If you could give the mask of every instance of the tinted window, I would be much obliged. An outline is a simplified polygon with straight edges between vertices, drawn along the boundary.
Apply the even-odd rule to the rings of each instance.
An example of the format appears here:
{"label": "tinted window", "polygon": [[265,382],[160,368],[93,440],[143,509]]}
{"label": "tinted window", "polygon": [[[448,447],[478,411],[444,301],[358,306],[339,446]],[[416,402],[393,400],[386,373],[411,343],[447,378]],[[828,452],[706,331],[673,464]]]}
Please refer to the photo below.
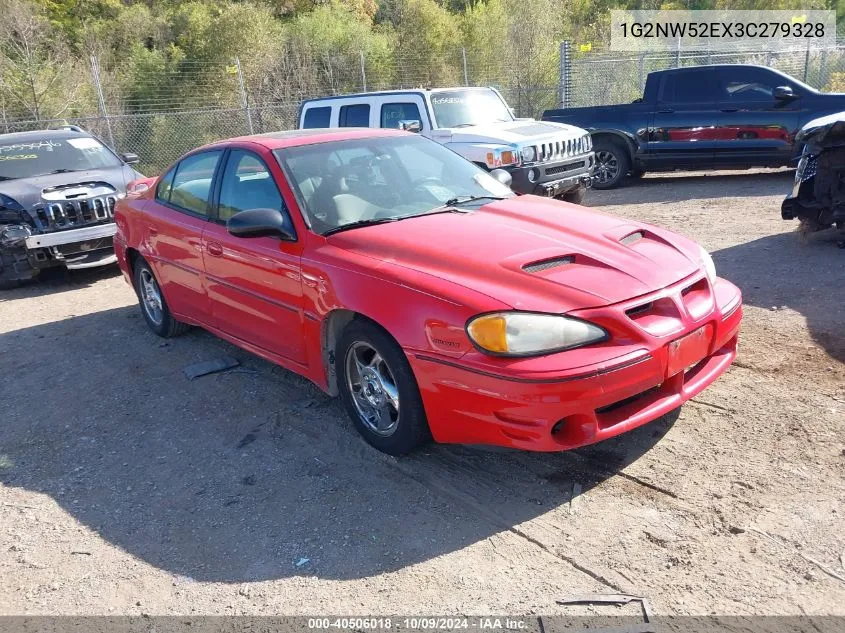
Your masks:
{"label": "tinted window", "polygon": [[310,108],[305,111],[303,124],[303,128],[326,128],[330,127],[331,109],[330,105],[325,107]]}
{"label": "tinted window", "polygon": [[18,142],[0,142],[0,181],[31,177],[51,173],[57,170],[82,171],[90,169],[117,168],[122,164],[113,153],[97,140],[91,137],[81,136],[77,137],[40,140],[29,140]]}
{"label": "tinted window", "polygon": [[265,208],[283,210],[284,206],[281,195],[266,165],[254,154],[241,150],[233,150],[229,156],[223,176],[220,194],[218,219],[225,222],[236,213],[248,209]]}
{"label": "tinted window", "polygon": [[412,120],[422,122],[418,106],[414,103],[388,103],[382,105],[380,118],[381,120],[380,124],[382,128],[399,128],[399,121]]}
{"label": "tinted window", "polygon": [[173,179],[176,171],[176,167],[174,167],[161,177],[157,186],[156,193],[156,197],[157,199],[169,202]]}
{"label": "tinted window", "polygon": [[184,209],[200,215],[207,215],[212,181],[216,167],[222,153],[221,151],[213,151],[193,155],[182,160],[177,166],[169,198],[170,203]]}
{"label": "tinted window", "polygon": [[353,105],[341,106],[339,114],[339,127],[369,127],[370,106],[367,104],[357,104]]}
{"label": "tinted window", "polygon": [[777,86],[792,86],[792,84],[779,75],[754,69],[742,68],[726,69],[722,71],[722,82],[729,98],[736,101],[772,101],[774,90]]}
{"label": "tinted window", "polygon": [[687,71],[667,74],[664,80],[662,100],[669,103],[684,103],[717,102],[722,99],[720,88],[716,80],[715,73],[709,70],[702,71]]}

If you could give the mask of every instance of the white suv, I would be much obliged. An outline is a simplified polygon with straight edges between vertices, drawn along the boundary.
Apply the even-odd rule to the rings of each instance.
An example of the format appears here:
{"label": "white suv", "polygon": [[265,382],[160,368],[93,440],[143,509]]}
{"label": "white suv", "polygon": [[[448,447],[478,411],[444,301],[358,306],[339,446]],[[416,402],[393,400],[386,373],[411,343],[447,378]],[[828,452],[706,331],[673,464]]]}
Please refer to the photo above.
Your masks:
{"label": "white suv", "polygon": [[512,189],[518,193],[551,196],[580,204],[590,183],[595,161],[590,135],[586,130],[565,124],[516,118],[498,91],[493,88],[465,88],[424,89],[385,91],[305,100],[300,107],[298,123],[300,128],[367,127],[397,128],[417,132],[451,149],[465,158],[488,170],[503,168],[511,173]]}

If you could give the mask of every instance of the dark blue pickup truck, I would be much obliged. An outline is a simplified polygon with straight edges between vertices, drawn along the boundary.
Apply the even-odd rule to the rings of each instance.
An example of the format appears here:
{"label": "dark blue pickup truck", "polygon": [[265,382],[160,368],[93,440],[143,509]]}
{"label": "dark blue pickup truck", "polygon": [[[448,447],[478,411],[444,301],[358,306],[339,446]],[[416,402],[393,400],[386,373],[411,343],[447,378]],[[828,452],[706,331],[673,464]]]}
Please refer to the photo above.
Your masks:
{"label": "dark blue pickup truck", "polygon": [[543,115],[544,120],[568,123],[591,131],[597,162],[592,184],[596,189],[617,187],[627,175],[637,177],[648,171],[740,169],[794,165],[800,150],[795,143],[795,134],[810,120],[845,110],[845,94],[822,93],[788,75],[767,67],[748,65],[713,65],[697,67],[685,67],[656,72],[648,75],[643,97],[630,104],[548,110]]}

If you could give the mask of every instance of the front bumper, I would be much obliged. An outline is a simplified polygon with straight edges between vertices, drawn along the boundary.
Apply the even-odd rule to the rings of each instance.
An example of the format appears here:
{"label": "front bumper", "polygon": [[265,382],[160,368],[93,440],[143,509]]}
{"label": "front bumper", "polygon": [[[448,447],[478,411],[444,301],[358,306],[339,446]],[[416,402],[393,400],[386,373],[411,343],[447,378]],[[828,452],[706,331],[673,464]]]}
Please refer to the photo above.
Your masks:
{"label": "front bumper", "polygon": [[516,193],[555,197],[582,186],[587,187],[591,186],[592,180],[592,175],[595,165],[595,156],[593,152],[552,162],[528,165],[509,169],[513,181],[511,187]]}
{"label": "front bumper", "polygon": [[116,224],[108,223],[74,229],[61,230],[49,233],[29,235],[25,240],[26,254],[31,266],[35,268],[46,268],[56,266],[63,266],[69,269],[84,269],[108,265],[117,262],[113,249],[113,237],[116,231]]}
{"label": "front bumper", "polygon": [[[509,371],[507,363],[497,369],[485,368],[468,359],[439,358],[427,353],[409,351],[408,356],[419,384],[432,434],[437,442],[498,445],[532,451],[562,451],[598,442],[641,426],[675,409],[714,382],[735,359],[742,312],[740,291],[727,281],[719,280],[715,286],[708,285],[713,308],[705,315],[694,319],[689,312],[681,316],[682,328],[659,336],[646,333],[633,345],[621,344],[602,350],[606,352],[618,349],[620,355],[593,363],[564,366],[572,351],[532,360],[532,371]],[[670,344],[703,327],[712,327],[706,355],[684,371],[670,371]],[[615,318],[650,298],[646,297],[632,302],[578,313],[600,322],[603,316]],[[656,318],[636,316],[643,327],[656,331],[663,327]],[[708,301],[701,291],[701,279],[674,289],[678,296],[689,287],[697,286],[698,300]],[[666,291],[654,294],[653,304],[671,300]],[[528,366],[515,361],[510,367]],[[656,313],[665,312],[664,305]]]}

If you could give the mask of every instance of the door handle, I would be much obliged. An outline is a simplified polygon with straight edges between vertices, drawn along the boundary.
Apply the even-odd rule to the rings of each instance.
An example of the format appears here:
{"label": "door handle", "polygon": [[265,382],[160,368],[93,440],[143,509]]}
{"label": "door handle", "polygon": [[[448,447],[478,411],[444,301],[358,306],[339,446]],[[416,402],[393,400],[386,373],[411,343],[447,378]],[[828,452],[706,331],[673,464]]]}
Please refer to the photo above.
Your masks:
{"label": "door handle", "polygon": [[727,113],[736,112],[740,109],[738,108],[724,108],[720,110]]}
{"label": "door handle", "polygon": [[151,226],[149,226],[148,229],[149,235],[152,236],[156,236],[158,235],[158,231],[155,227]]}
{"label": "door handle", "polygon": [[223,255],[223,247],[219,243],[213,242],[208,242],[206,247],[209,255],[214,256],[218,256],[218,257]]}
{"label": "door handle", "polygon": [[674,109],[668,108],[664,109],[657,110],[659,111],[657,112],[663,114],[668,113],[674,113]]}

